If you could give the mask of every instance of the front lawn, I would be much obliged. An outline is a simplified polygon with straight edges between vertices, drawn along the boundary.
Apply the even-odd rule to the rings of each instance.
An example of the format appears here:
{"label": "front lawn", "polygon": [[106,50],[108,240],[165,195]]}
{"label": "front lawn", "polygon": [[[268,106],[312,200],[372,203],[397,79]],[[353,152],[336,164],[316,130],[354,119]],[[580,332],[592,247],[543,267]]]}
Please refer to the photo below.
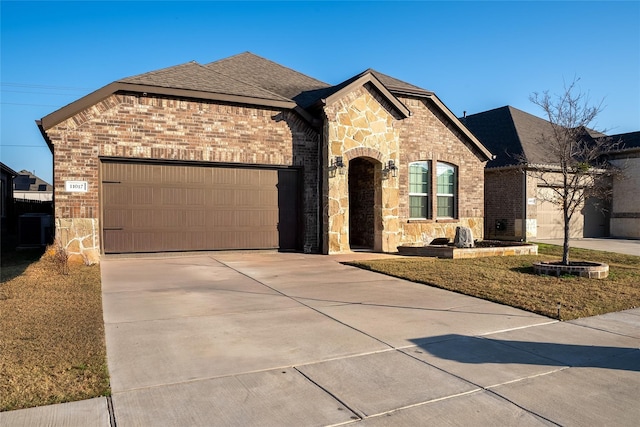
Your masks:
{"label": "front lawn", "polygon": [[516,256],[467,259],[441,259],[421,257],[395,258],[353,262],[347,264],[397,277],[485,299],[551,317],[557,318],[557,304],[561,305],[560,316],[562,320],[567,320],[640,307],[640,257],[572,248],[570,254],[572,260],[583,260],[609,263],[610,269],[609,278],[601,280],[582,278],[573,276],[555,277],[534,275],[532,265],[536,261],[561,259],[562,247],[539,244],[539,256]]}
{"label": "front lawn", "polygon": [[0,288],[0,411],[4,411],[102,396],[110,394],[102,312],[100,270],[98,265],[88,266],[81,264],[70,265],[67,274],[62,274],[59,263],[51,256],[40,257],[41,253],[26,252],[2,253]]}

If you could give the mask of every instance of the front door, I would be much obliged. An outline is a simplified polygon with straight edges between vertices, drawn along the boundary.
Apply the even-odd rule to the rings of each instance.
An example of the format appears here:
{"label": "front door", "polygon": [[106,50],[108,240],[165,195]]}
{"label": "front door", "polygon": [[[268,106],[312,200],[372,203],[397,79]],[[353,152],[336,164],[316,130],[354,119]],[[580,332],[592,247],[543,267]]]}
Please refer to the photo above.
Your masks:
{"label": "front door", "polygon": [[375,172],[376,164],[374,160],[362,157],[350,161],[348,171],[349,169],[348,183],[349,181],[349,241],[351,249],[366,249],[373,250],[375,245],[376,219],[376,205]]}

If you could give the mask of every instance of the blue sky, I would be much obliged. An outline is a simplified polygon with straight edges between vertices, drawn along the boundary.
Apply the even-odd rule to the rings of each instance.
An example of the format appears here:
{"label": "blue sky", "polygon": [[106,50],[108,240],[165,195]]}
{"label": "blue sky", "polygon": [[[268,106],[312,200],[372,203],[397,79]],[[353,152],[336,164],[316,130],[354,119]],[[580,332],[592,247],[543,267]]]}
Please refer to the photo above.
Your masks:
{"label": "blue sky", "polygon": [[52,157],[34,121],[91,92],[118,79],[194,60],[203,63],[248,51],[334,85],[370,67],[433,92],[458,116],[509,105],[542,117],[540,109],[528,100],[532,92],[562,93],[563,83],[580,77],[579,88],[590,95],[593,105],[603,100],[604,109],[593,126],[613,134],[640,130],[640,2],[525,2],[452,1],[448,2],[397,1],[319,2],[244,2],[196,2],[116,1],[107,2],[1,1],[1,99],[0,160],[15,170],[28,169],[52,183]]}

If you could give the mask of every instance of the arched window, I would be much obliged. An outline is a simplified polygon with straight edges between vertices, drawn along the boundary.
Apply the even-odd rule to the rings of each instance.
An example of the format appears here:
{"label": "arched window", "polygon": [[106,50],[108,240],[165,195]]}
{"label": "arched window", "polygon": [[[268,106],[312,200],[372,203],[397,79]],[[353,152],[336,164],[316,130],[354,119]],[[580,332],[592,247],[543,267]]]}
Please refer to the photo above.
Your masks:
{"label": "arched window", "polygon": [[430,165],[430,161],[414,162],[409,164],[409,206],[411,219],[426,219],[431,217],[431,204],[429,196],[431,190]]}
{"label": "arched window", "polygon": [[438,162],[436,167],[437,181],[437,192],[436,196],[437,200],[437,218],[455,218],[457,214],[457,170],[456,166],[442,162]]}

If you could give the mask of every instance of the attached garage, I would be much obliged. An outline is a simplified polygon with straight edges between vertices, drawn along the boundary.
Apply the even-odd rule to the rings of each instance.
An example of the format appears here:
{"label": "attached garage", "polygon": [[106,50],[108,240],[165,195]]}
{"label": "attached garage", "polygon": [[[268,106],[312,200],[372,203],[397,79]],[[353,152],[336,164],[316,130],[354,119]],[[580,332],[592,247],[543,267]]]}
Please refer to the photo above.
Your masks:
{"label": "attached garage", "polygon": [[299,248],[299,199],[298,170],[290,168],[228,166],[217,164],[183,164],[110,161],[104,159],[101,163],[102,232],[104,253],[117,253],[245,249],[267,249],[294,250]]}
{"label": "attached garage", "polygon": [[[537,239],[559,239],[564,237],[564,225],[562,208],[557,204],[550,201],[554,196],[553,189],[545,187],[538,187],[537,204]],[[584,217],[579,209],[573,216],[570,225],[570,238],[579,238],[583,237],[583,229]]]}

